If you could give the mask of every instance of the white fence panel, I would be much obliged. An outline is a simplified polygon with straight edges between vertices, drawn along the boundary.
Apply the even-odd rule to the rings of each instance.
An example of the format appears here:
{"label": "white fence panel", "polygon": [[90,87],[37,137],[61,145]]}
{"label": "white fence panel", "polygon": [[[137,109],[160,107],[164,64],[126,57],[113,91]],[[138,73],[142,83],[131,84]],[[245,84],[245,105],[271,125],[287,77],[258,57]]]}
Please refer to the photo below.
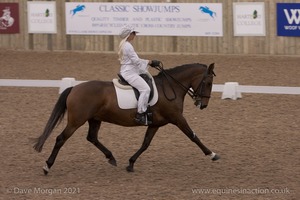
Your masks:
{"label": "white fence panel", "polygon": [[[10,79],[0,79],[0,86],[4,86],[25,87],[56,87],[60,88],[65,87],[64,84],[63,84],[65,80],[69,80],[73,79],[70,86],[73,86],[86,81],[77,81],[73,78],[64,78],[61,80],[32,80]],[[265,86],[241,85],[237,85],[237,90],[242,93],[254,93],[275,94],[284,94],[299,95],[300,93],[300,87],[295,87],[273,86]],[[224,90],[224,85],[220,84],[214,84],[212,90],[214,92],[223,92]]]}

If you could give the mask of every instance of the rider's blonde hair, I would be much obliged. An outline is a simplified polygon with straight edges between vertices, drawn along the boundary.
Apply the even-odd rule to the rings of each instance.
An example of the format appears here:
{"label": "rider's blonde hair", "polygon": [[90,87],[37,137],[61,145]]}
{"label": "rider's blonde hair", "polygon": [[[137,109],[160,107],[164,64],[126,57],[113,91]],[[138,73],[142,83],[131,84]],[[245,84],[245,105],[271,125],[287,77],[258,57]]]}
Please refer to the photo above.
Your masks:
{"label": "rider's blonde hair", "polygon": [[119,61],[122,61],[123,57],[123,47],[125,43],[130,35],[129,34],[126,38],[122,39],[120,43],[119,44],[118,57],[119,55]]}
{"label": "rider's blonde hair", "polygon": [[123,47],[128,38],[132,32],[136,32],[134,31],[134,27],[129,25],[126,25],[122,27],[120,32],[119,35],[122,40],[121,41],[119,45],[118,53],[119,57],[120,62],[121,61],[123,57]]}

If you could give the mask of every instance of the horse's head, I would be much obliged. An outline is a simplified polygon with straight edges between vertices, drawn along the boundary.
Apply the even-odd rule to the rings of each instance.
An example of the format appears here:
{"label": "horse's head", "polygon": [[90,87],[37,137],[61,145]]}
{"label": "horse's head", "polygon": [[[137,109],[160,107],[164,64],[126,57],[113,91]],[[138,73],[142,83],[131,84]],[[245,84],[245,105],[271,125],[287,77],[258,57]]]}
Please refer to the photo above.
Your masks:
{"label": "horse's head", "polygon": [[213,78],[215,75],[214,70],[213,72],[214,67],[214,63],[213,63],[211,64],[210,64],[203,74],[202,79],[197,85],[193,85],[192,83],[192,88],[194,91],[193,100],[194,98],[195,103],[194,103],[198,108],[203,109],[207,107],[208,105],[212,90],[213,82]]}

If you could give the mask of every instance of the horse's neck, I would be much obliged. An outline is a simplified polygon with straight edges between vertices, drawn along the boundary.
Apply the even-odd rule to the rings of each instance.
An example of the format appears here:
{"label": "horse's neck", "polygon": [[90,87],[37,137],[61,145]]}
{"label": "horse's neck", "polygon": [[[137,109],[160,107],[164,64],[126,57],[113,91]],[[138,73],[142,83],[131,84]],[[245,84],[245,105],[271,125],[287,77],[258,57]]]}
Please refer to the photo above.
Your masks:
{"label": "horse's neck", "polygon": [[[175,71],[169,70],[166,73],[169,75],[163,75],[162,73],[160,77],[155,76],[156,82],[159,82],[168,87],[171,86],[175,91],[176,89],[176,93],[181,94],[184,96],[187,92],[187,91],[191,86],[193,80],[200,76],[204,73],[204,67],[203,69],[198,66],[193,67],[189,65],[185,66],[181,66],[174,70]],[[168,76],[170,75],[171,77]]]}
{"label": "horse's neck", "polygon": [[189,87],[194,79],[198,78],[202,74],[204,73],[204,68],[202,68],[198,66],[193,67],[187,65],[187,66],[182,68],[184,69],[179,73],[173,73],[172,75],[174,78],[175,79],[187,87]]}

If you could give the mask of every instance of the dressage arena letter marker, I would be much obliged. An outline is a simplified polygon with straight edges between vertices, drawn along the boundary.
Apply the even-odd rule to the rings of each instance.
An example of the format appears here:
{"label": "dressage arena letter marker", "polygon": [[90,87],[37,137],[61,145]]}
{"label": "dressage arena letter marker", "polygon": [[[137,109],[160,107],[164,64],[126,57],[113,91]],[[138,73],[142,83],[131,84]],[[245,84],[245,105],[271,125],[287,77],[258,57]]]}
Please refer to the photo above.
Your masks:
{"label": "dressage arena letter marker", "polygon": [[66,89],[70,87],[74,86],[75,80],[75,78],[71,78],[65,77],[67,78],[62,78],[62,79],[59,90],[59,94],[60,94]]}
{"label": "dressage arena letter marker", "polygon": [[224,87],[222,95],[222,99],[229,99],[227,98],[231,99],[236,100],[239,98],[242,98],[241,92],[238,90],[238,86],[239,86],[238,82],[226,82],[224,86]]}

